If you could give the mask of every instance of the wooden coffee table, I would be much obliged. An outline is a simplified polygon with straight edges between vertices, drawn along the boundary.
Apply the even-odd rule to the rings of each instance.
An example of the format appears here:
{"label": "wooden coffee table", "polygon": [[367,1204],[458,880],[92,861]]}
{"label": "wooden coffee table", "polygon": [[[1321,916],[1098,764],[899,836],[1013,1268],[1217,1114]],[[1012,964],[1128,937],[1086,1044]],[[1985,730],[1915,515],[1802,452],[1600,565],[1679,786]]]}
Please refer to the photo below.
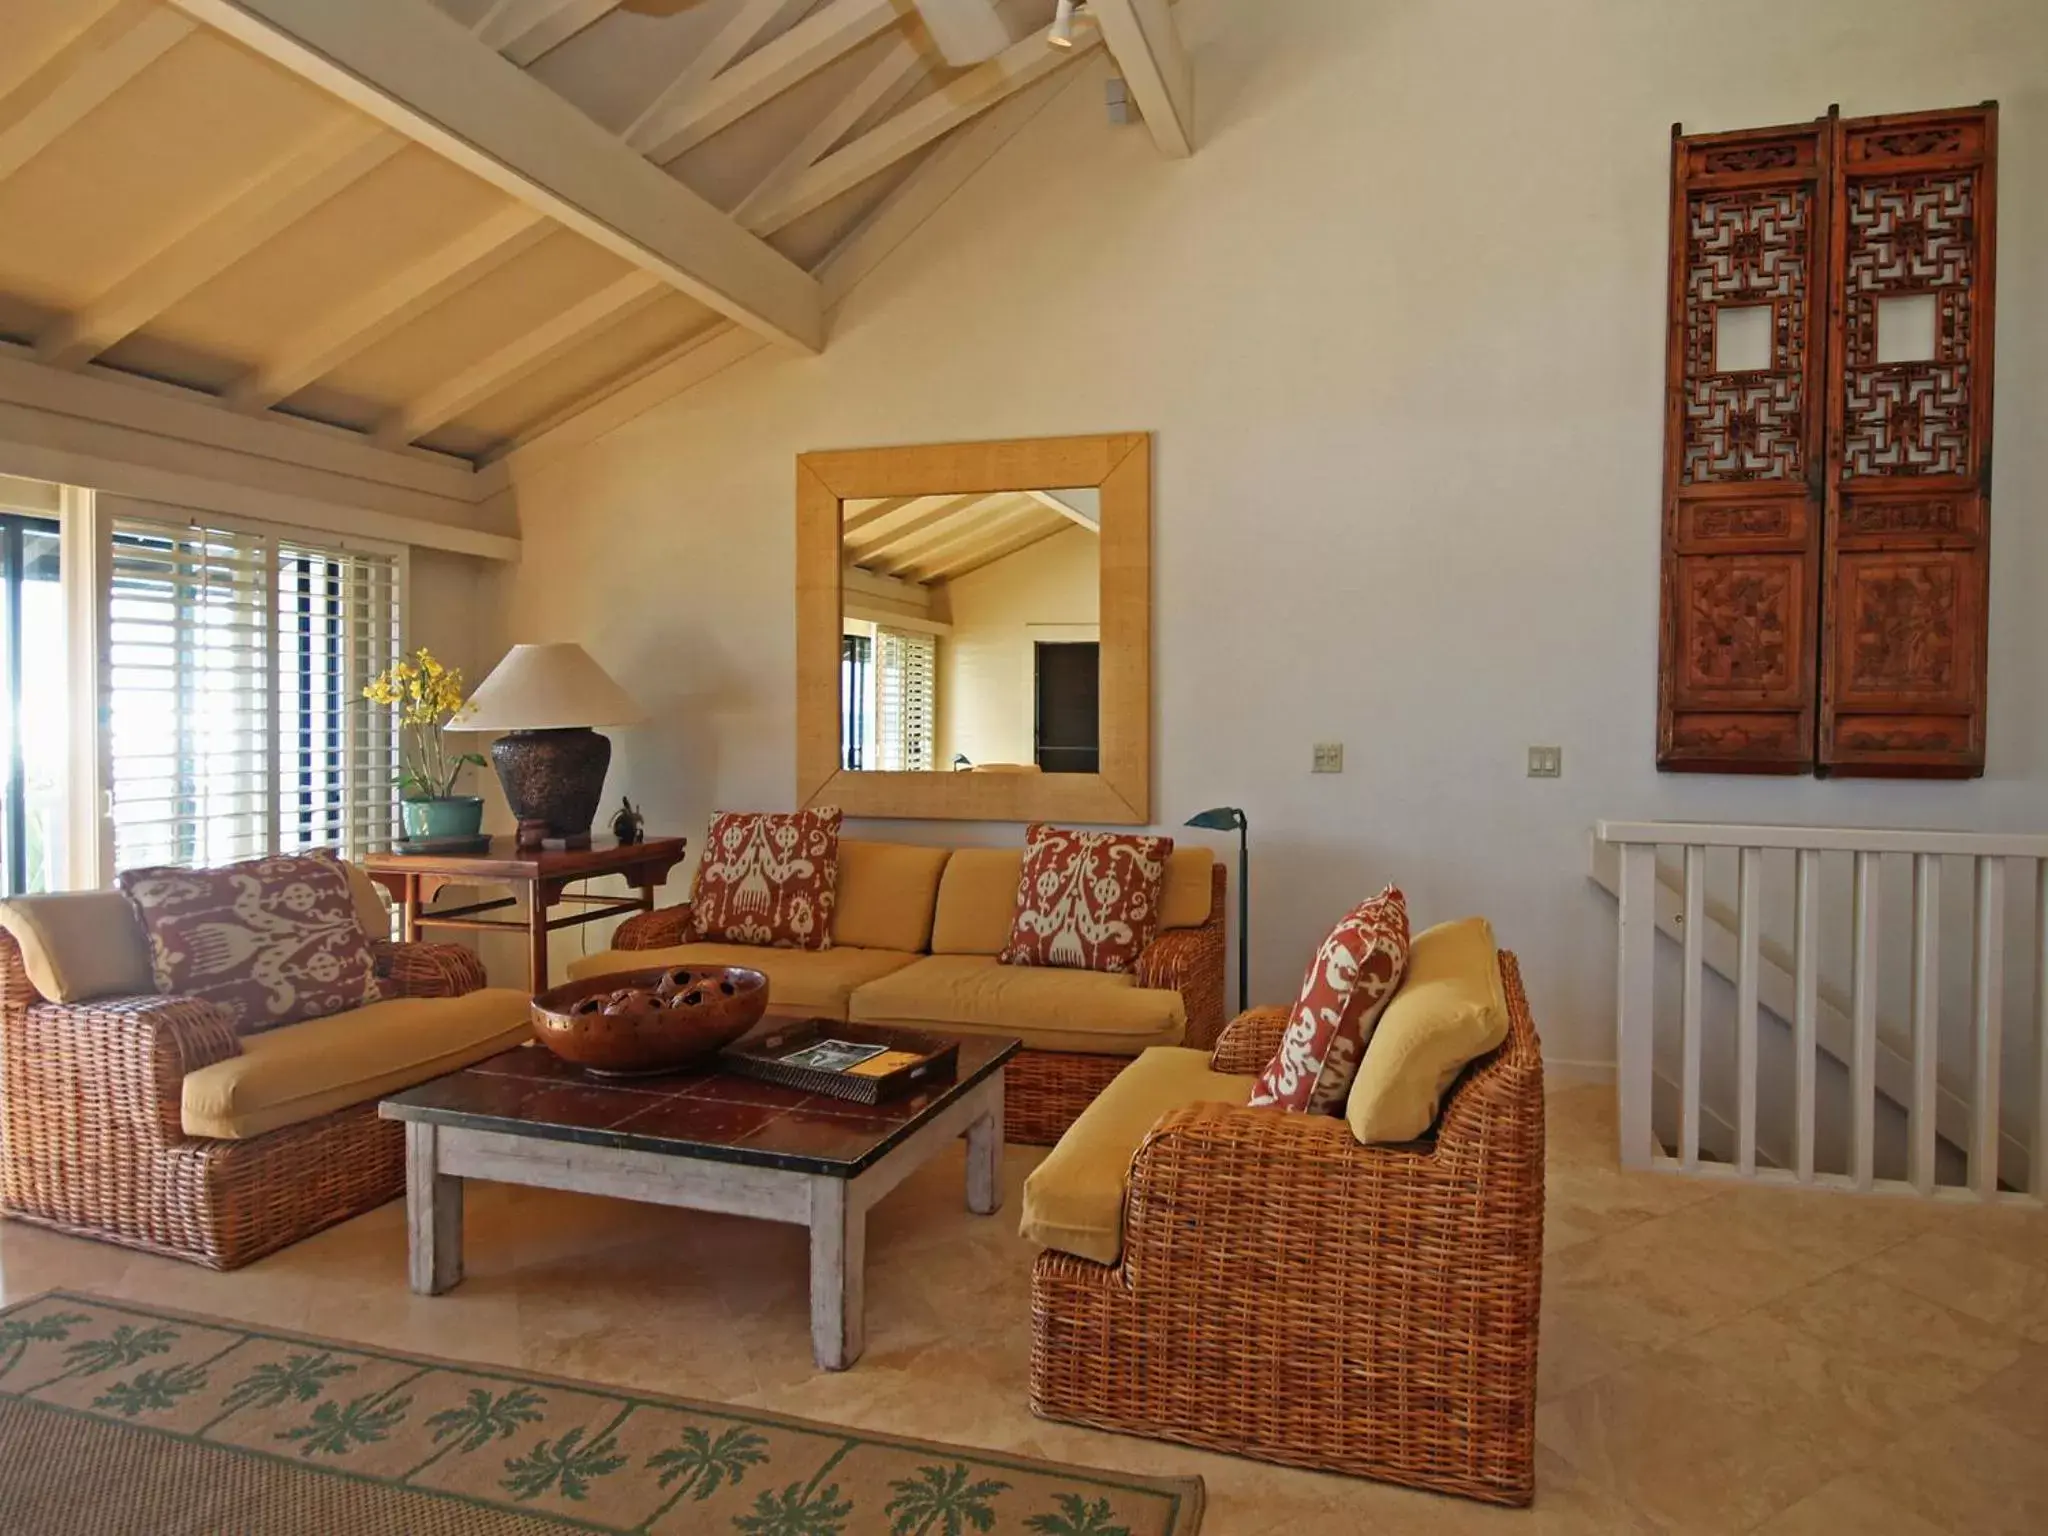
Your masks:
{"label": "wooden coffee table", "polygon": [[439,1295],[462,1280],[462,1193],[466,1178],[523,1184],[788,1222],[809,1227],[812,1340],[818,1366],[835,1371],[851,1366],[864,1350],[864,1247],[866,1212],[908,1176],[964,1135],[967,1140],[966,1206],[979,1215],[1000,1208],[1004,1064],[1020,1047],[1015,1039],[962,1038],[956,1080],[885,1106],[871,1107],[725,1073],[618,1080],[595,1079],[536,1045],[522,1046],[385,1100],[381,1116],[406,1122],[410,1279],[414,1292]]}

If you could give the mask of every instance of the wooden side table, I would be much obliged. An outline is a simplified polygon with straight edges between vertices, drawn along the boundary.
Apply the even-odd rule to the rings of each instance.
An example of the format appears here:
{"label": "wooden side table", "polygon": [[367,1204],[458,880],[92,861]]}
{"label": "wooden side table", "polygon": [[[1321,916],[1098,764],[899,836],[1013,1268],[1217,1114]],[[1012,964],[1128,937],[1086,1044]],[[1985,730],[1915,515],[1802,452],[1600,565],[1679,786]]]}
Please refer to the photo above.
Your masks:
{"label": "wooden side table", "polygon": [[[529,935],[529,989],[537,994],[549,986],[548,939],[550,932],[654,908],[654,893],[686,854],[687,838],[650,838],[638,844],[621,845],[610,839],[595,840],[588,848],[519,849],[512,837],[493,838],[488,851],[451,855],[389,852],[367,855],[361,865],[399,903],[405,941],[417,941],[422,930],[436,928],[475,931],[514,930]],[[513,895],[439,910],[424,905],[449,885],[508,887]],[[568,892],[572,882],[613,875],[622,876],[638,893],[629,897]],[[484,916],[522,904],[526,907],[525,919]],[[549,910],[564,903],[584,909],[552,920]]]}

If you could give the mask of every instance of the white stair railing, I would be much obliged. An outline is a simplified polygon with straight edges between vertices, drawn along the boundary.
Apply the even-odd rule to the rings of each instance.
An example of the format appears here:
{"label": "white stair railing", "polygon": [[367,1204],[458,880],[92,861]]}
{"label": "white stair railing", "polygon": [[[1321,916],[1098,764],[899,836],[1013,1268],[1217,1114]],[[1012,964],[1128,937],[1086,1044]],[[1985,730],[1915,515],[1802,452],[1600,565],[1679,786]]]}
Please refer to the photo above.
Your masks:
{"label": "white stair railing", "polygon": [[[1624,1167],[1944,1198],[2042,1200],[2048,1193],[2048,835],[1602,821],[1595,835],[1618,854],[1619,935],[1617,1008],[1621,1156]],[[1792,959],[1792,1128],[1789,1167],[1760,1167],[1758,1158],[1759,1016],[1765,855],[1791,855]],[[1887,857],[1911,860],[1910,1070],[1890,1073],[1906,1113],[1905,1179],[1877,1177],[1881,867]],[[1703,989],[1710,925],[1707,883],[1708,850],[1735,850],[1734,1156],[1731,1162],[1701,1157],[1706,1016]],[[1850,858],[1847,1154],[1840,1172],[1817,1168],[1818,1024],[1821,1017],[1822,858],[1832,854]],[[2023,1181],[2000,1178],[2002,1069],[2007,1058],[2005,977],[2008,879],[2017,868],[2033,874],[2032,998],[2019,1027],[2029,1035],[2033,1083],[2018,1089],[2017,1102],[2031,1108]],[[1677,1015],[1675,1155],[1668,1153],[1652,1131],[1652,1105],[1657,1077],[1658,850],[1677,849],[1682,860],[1681,965]],[[1941,1079],[1941,863],[1951,857],[1972,861],[1968,1029],[1971,1062],[1967,1084],[1944,1088]],[[1962,1143],[1968,1170],[1961,1186],[1937,1182],[1938,1121],[1945,1106]],[[1958,1092],[1966,1123],[1955,1126]]]}

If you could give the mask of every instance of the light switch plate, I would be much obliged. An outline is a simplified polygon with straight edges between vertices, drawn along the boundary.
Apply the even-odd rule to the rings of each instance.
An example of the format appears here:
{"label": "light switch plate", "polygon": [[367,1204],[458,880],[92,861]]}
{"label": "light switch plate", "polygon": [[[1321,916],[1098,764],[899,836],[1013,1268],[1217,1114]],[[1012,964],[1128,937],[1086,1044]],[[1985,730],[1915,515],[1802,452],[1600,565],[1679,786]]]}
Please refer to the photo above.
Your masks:
{"label": "light switch plate", "polygon": [[1343,772],[1343,743],[1325,743],[1315,743],[1313,750],[1312,771],[1319,774]]}
{"label": "light switch plate", "polygon": [[1560,778],[1562,771],[1562,757],[1561,746],[1529,746],[1527,757],[1527,776],[1533,778]]}

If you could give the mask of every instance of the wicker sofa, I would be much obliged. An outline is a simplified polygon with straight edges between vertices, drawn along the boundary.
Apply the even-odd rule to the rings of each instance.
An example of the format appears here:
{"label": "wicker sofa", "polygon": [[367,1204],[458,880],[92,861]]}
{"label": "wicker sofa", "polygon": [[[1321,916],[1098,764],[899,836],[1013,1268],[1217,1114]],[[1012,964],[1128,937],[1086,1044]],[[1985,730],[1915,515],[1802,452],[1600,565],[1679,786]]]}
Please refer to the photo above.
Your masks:
{"label": "wicker sofa", "polygon": [[[0,934],[0,1215],[226,1270],[242,1265],[400,1195],[404,1186],[403,1126],[377,1118],[377,1099],[503,1049],[528,1035],[526,995],[485,989],[483,969],[471,951],[451,945],[376,943],[377,968],[390,1000],[349,1013],[240,1038],[216,1007],[196,999],[153,994],[133,912],[115,891],[10,902]],[[50,984],[52,928],[75,946],[94,937],[122,954],[91,953],[82,967],[102,980],[91,996],[53,1002],[36,983]],[[56,924],[37,923],[37,902],[62,915]]]}
{"label": "wicker sofa", "polygon": [[1544,1195],[1544,1123],[1541,1055],[1513,955],[1497,956],[1509,1027],[1505,1043],[1464,1070],[1426,1143],[1361,1145],[1343,1119],[1242,1107],[1284,1031],[1284,1010],[1254,1010],[1229,1025],[1206,1063],[1185,1052],[1149,1052],[1090,1115],[1138,1126],[1124,1180],[1119,1256],[1109,1264],[1047,1248],[1032,1272],[1031,1406],[1040,1415],[1312,1468],[1345,1472],[1517,1506],[1531,1502]]}
{"label": "wicker sofa", "polygon": [[698,941],[687,903],[635,916],[615,930],[612,949],[571,962],[571,978],[670,964],[745,964],[767,973],[774,1006],[852,1022],[1017,1036],[1026,1047],[1005,1069],[1005,1133],[1013,1141],[1050,1145],[1128,1062],[1152,1045],[1184,1045],[1207,1050],[1223,1027],[1225,870],[1204,847],[1176,849],[1169,862],[1160,931],[1131,974],[1000,966],[995,958],[1007,940],[1022,863],[1022,848],[960,849],[842,839],[832,948],[810,951]]}

